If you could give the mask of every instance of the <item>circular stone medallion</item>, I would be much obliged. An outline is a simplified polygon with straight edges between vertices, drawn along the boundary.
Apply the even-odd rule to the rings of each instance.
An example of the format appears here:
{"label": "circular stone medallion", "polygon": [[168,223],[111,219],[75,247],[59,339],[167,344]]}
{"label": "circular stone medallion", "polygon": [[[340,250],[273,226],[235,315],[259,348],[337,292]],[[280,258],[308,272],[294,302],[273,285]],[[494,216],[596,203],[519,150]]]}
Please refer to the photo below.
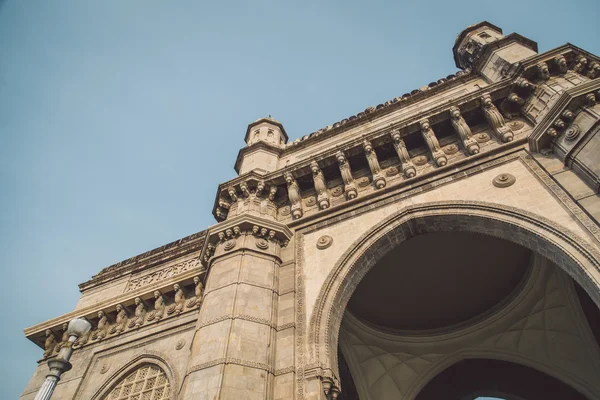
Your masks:
{"label": "circular stone medallion", "polygon": [[319,238],[316,244],[316,247],[321,250],[325,249],[331,246],[333,242],[333,238],[332,237],[328,235],[324,235]]}
{"label": "circular stone medallion", "polygon": [[370,181],[368,177],[363,177],[358,180],[358,186],[362,188],[368,186],[370,183]]}
{"label": "circular stone medallion", "polygon": [[305,201],[305,205],[309,207],[316,205],[316,198],[313,196],[310,197],[306,199],[308,200]]}
{"label": "circular stone medallion", "polygon": [[508,187],[512,185],[516,182],[516,178],[512,174],[504,173],[497,176],[492,180],[492,184],[496,187],[500,188],[504,188]]}
{"label": "circular stone medallion", "polygon": [[428,162],[428,158],[426,156],[422,155],[419,156],[413,159],[413,163],[418,166],[424,165]]}
{"label": "circular stone medallion", "polygon": [[390,177],[395,175],[399,173],[399,172],[398,168],[394,167],[391,167],[386,170],[386,176]]}
{"label": "circular stone medallion", "polygon": [[343,193],[343,188],[340,186],[339,186],[332,189],[331,193],[333,197],[338,197],[342,195]]}
{"label": "circular stone medallion", "polygon": [[524,127],[524,123],[521,121],[516,120],[510,122],[509,125],[512,130],[519,130],[523,128]]}
{"label": "circular stone medallion", "polygon": [[459,149],[458,148],[455,144],[452,144],[448,145],[443,148],[443,152],[447,155],[451,155],[457,153]]}
{"label": "circular stone medallion", "polygon": [[186,342],[184,339],[181,339],[177,341],[175,346],[176,350],[180,350],[185,346]]}
{"label": "circular stone medallion", "polygon": [[110,369],[110,365],[108,364],[103,364],[100,370],[100,374],[104,374]]}
{"label": "circular stone medallion", "polygon": [[266,240],[262,238],[256,238],[256,239],[255,243],[257,248],[264,250],[266,250],[269,246],[269,242]]}
{"label": "circular stone medallion", "polygon": [[282,216],[286,216],[290,214],[291,210],[289,206],[285,206],[280,209],[280,213]]}
{"label": "circular stone medallion", "polygon": [[571,141],[575,139],[579,136],[580,132],[580,127],[576,124],[572,124],[565,132],[565,139],[569,141]]}
{"label": "circular stone medallion", "polygon": [[486,142],[490,140],[490,136],[486,133],[480,133],[476,135],[475,136],[475,140],[480,143],[482,143]]}
{"label": "circular stone medallion", "polygon": [[230,239],[225,242],[223,247],[225,251],[228,251],[234,248],[236,244],[236,240],[234,239]]}

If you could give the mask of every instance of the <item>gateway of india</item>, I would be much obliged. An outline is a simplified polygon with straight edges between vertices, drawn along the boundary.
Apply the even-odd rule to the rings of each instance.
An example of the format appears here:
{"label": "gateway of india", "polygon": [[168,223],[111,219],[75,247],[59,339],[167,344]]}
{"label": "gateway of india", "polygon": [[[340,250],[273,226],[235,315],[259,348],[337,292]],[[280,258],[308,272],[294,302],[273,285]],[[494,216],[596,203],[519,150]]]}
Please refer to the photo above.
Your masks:
{"label": "gateway of india", "polygon": [[[63,373],[51,398],[89,400],[266,400],[385,400],[472,399],[488,396],[511,400],[600,399],[600,59],[570,43],[539,55],[536,42],[515,33],[504,35],[499,27],[485,21],[462,30],[452,50],[459,72],[372,107],[289,143],[283,124],[268,116],[249,124],[235,164],[237,177],[217,187],[213,211],[216,223],[202,231],[108,267],[80,285],[81,296],[73,311],[25,329],[26,337],[41,347],[39,366],[19,399],[34,399],[62,348],[72,348],[71,369]],[[75,317],[86,317],[93,329],[70,341],[66,325]]]}

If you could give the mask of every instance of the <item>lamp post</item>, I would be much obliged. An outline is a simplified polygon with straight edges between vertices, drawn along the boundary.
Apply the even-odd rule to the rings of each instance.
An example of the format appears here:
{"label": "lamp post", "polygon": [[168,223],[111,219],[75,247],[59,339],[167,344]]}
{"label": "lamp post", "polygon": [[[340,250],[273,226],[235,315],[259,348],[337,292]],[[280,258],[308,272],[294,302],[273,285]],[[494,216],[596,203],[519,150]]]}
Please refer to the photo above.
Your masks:
{"label": "lamp post", "polygon": [[92,328],[90,322],[83,318],[75,318],[69,322],[67,330],[69,337],[68,342],[60,349],[56,358],[47,362],[51,372],[47,375],[34,400],[49,400],[62,374],[63,373],[70,370],[72,366],[69,360],[73,351],[73,343],[80,337],[87,334]]}

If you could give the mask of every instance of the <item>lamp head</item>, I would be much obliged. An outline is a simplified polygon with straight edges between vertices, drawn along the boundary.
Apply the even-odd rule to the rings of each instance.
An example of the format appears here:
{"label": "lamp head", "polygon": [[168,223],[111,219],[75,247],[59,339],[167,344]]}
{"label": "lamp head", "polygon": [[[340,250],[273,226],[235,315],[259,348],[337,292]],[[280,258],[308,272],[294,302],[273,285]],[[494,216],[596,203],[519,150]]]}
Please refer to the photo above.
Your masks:
{"label": "lamp head", "polygon": [[76,318],[70,321],[68,327],[67,331],[70,337],[71,336],[81,337],[89,333],[92,327],[91,323],[87,319],[79,317],[81,318]]}

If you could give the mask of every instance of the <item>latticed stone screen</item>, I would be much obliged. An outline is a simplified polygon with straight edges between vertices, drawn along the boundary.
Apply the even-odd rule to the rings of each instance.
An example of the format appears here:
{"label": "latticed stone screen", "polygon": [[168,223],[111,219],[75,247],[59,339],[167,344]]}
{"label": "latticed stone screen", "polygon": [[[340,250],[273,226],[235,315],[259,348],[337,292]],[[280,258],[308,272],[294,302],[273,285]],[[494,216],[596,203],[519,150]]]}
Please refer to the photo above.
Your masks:
{"label": "latticed stone screen", "polygon": [[120,381],[104,398],[104,400],[159,400],[168,399],[170,395],[170,389],[169,382],[163,370],[155,365],[142,365]]}

